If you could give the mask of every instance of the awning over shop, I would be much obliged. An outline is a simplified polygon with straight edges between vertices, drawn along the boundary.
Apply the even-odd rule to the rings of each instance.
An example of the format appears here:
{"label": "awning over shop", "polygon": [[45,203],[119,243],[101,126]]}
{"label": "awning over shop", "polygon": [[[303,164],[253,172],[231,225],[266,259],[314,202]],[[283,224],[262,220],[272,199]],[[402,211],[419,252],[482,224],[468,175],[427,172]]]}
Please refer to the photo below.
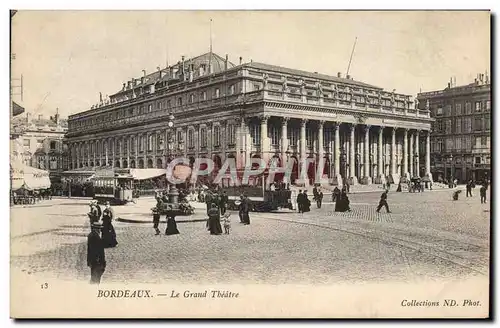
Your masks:
{"label": "awning over shop", "polygon": [[49,172],[44,170],[38,169],[25,165],[18,161],[11,162],[12,186],[12,190],[24,189],[31,190],[45,189],[50,188],[51,184],[49,176]]}
{"label": "awning over shop", "polygon": [[134,178],[136,180],[144,180],[153,178],[161,176],[166,174],[166,169],[130,169],[130,173]]}

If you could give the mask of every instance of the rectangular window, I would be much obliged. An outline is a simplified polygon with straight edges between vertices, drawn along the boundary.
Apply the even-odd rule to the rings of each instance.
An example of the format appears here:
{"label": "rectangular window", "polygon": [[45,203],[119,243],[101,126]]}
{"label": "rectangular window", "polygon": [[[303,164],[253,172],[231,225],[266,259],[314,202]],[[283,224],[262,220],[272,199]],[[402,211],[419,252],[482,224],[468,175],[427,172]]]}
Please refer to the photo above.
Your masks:
{"label": "rectangular window", "polygon": [[148,113],[151,112],[152,112],[152,104],[149,104],[148,107]]}
{"label": "rectangular window", "polygon": [[456,106],[456,115],[462,115],[462,108],[461,103],[457,103]]}
{"label": "rectangular window", "polygon": [[451,119],[446,119],[445,122],[445,132],[446,134],[450,134],[452,133],[451,128]]}
{"label": "rectangular window", "polygon": [[486,146],[487,144],[487,138],[486,136],[482,136],[481,139],[481,146]]}
{"label": "rectangular window", "polygon": [[274,146],[278,146],[280,143],[280,133],[279,128],[278,128],[275,126],[271,126],[270,133],[271,131],[271,144]]}
{"label": "rectangular window", "polygon": [[200,129],[200,142],[201,148],[206,148],[207,146],[207,131],[204,127]]}
{"label": "rectangular window", "polygon": [[488,100],[486,102],[486,112],[489,112],[491,109],[491,102],[492,101]]}
{"label": "rectangular window", "polygon": [[230,86],[229,89],[229,95],[233,95],[235,92],[235,86],[234,84]]}
{"label": "rectangular window", "polygon": [[450,116],[452,115],[451,110],[451,105],[446,105],[445,110],[445,114],[446,116]]}
{"label": "rectangular window", "polygon": [[287,134],[289,139],[290,145],[291,146],[297,146],[297,141],[298,137],[297,134],[297,130],[292,127],[293,126],[288,126],[288,129]]}
{"label": "rectangular window", "polygon": [[157,104],[157,109],[160,110],[161,110],[163,106],[163,102],[159,101]]}
{"label": "rectangular window", "polygon": [[182,106],[183,100],[182,102],[182,97],[179,97],[177,100],[177,106]]}
{"label": "rectangular window", "polygon": [[456,121],[455,133],[460,134],[458,133],[462,133],[462,118],[457,118]]}
{"label": "rectangular window", "polygon": [[488,116],[487,115],[484,119],[484,129],[485,131],[489,131],[490,129],[490,117]]}
{"label": "rectangular window", "polygon": [[194,103],[194,94],[190,94],[189,97],[189,103]]}
{"label": "rectangular window", "polygon": [[456,137],[455,140],[455,150],[459,151],[460,150],[462,149],[462,143],[461,145],[462,139],[461,137]]}
{"label": "rectangular window", "polygon": [[452,137],[448,137],[447,139],[446,137],[446,151],[450,151],[453,150],[454,144],[454,139]]}
{"label": "rectangular window", "polygon": [[443,115],[443,108],[442,107],[438,107],[436,113],[436,115]]}
{"label": "rectangular window", "polygon": [[184,141],[183,138],[183,131],[177,131],[177,139],[178,143],[182,143]]}
{"label": "rectangular window", "polygon": [[476,158],[475,156],[475,164],[481,164],[481,157],[477,156]]}
{"label": "rectangular window", "polygon": [[214,98],[219,98],[220,96],[220,89],[218,88],[216,88],[214,94]]}
{"label": "rectangular window", "polygon": [[472,131],[472,119],[471,117],[468,117],[464,118],[464,121],[465,133],[471,133]]}
{"label": "rectangular window", "polygon": [[306,132],[306,143],[307,147],[312,147],[315,138],[315,134],[313,130],[311,129],[307,129]]}
{"label": "rectangular window", "polygon": [[466,102],[465,108],[466,110],[466,114],[468,115],[472,113],[472,107],[470,102]]}
{"label": "rectangular window", "polygon": [[475,110],[476,112],[480,112],[482,109],[482,102],[478,101],[476,102],[475,103]]}
{"label": "rectangular window", "polygon": [[229,145],[234,145],[235,143],[235,136],[236,138],[235,131],[235,126],[233,124],[229,124],[227,128],[228,129],[227,133],[229,141]]}
{"label": "rectangular window", "polygon": [[466,150],[467,148],[467,139],[466,137],[462,137],[462,150]]}
{"label": "rectangular window", "polygon": [[476,148],[480,148],[481,146],[481,137],[475,137],[475,142],[474,147]]}
{"label": "rectangular window", "polygon": [[252,124],[250,129],[251,133],[252,140],[254,145],[259,145],[260,143],[260,124]]}
{"label": "rectangular window", "polygon": [[482,121],[481,117],[476,117],[474,121],[474,131],[481,131],[482,129]]}
{"label": "rectangular window", "polygon": [[206,101],[207,99],[207,95],[206,91],[203,91],[201,94],[201,99],[202,101]]}

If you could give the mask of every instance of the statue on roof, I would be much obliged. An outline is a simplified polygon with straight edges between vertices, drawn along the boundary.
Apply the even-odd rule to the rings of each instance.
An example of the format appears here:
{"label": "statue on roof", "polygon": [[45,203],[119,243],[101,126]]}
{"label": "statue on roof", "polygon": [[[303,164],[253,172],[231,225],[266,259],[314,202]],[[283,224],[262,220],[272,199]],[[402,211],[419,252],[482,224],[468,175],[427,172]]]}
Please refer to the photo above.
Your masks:
{"label": "statue on roof", "polygon": [[283,92],[287,92],[288,90],[287,79],[285,76],[282,84],[282,88]]}
{"label": "statue on roof", "polygon": [[430,110],[430,103],[428,98],[426,102],[426,107],[425,108],[426,110]]}
{"label": "statue on roof", "polygon": [[268,79],[269,77],[267,73],[264,73],[263,76],[263,88],[266,89],[267,89],[268,83]]}
{"label": "statue on roof", "polygon": [[404,108],[407,109],[408,107],[408,99],[406,96],[404,99]]}
{"label": "statue on roof", "polygon": [[323,96],[323,88],[321,82],[317,82],[318,97],[319,96]]}
{"label": "statue on roof", "polygon": [[395,91],[393,90],[391,94],[391,105],[394,105],[395,103]]}
{"label": "statue on roof", "polygon": [[335,98],[338,96],[338,91],[337,86],[336,84],[332,84],[332,97]]}
{"label": "statue on roof", "polygon": [[306,93],[306,84],[304,80],[302,79],[299,80],[300,88],[300,93],[303,95],[307,94]]}
{"label": "statue on roof", "polygon": [[382,104],[382,92],[380,91],[379,90],[378,97],[379,104]]}

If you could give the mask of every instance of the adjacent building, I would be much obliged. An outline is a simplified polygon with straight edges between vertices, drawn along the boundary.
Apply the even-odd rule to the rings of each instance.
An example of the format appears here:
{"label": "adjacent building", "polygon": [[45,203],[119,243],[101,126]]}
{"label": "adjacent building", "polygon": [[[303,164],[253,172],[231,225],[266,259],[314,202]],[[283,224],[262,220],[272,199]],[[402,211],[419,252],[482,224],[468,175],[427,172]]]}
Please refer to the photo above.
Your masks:
{"label": "adjacent building", "polygon": [[458,179],[461,183],[471,179],[479,181],[491,176],[491,84],[488,74],[478,74],[473,83],[457,87],[452,79],[446,88],[442,90],[420,93],[417,97],[420,108],[430,107],[431,116],[435,119],[431,135],[431,171],[435,180],[449,180]]}
{"label": "adjacent building", "polygon": [[[323,177],[336,184],[348,177],[353,183],[381,183],[388,177],[397,182],[402,177],[430,173],[430,132],[432,119],[427,108],[415,108],[411,96],[385,90],[340,74],[334,76],[254,62],[234,64],[212,52],[190,59],[184,59],[173,65],[142,76],[123,83],[121,89],[109,96],[101,97],[100,103],[87,110],[69,117],[67,139],[70,152],[70,170],[107,166],[122,168],[163,168],[173,156],[185,156],[193,163],[197,157],[211,158],[219,168],[226,158],[235,158],[238,167],[245,167],[254,157],[281,162],[292,159],[295,163],[292,180],[298,179],[299,166],[305,159],[324,160]],[[173,114],[174,127],[167,125]],[[317,170],[307,169],[309,177]]]}
{"label": "adjacent building", "polygon": [[25,117],[17,116],[11,120],[11,131],[10,135],[11,147],[11,158],[16,162],[42,170],[48,171],[52,182],[59,182],[62,172],[68,169],[68,153],[67,148],[63,143],[64,136],[67,131],[67,120],[61,119],[58,113],[49,118],[45,118],[41,115],[35,118],[28,112]]}

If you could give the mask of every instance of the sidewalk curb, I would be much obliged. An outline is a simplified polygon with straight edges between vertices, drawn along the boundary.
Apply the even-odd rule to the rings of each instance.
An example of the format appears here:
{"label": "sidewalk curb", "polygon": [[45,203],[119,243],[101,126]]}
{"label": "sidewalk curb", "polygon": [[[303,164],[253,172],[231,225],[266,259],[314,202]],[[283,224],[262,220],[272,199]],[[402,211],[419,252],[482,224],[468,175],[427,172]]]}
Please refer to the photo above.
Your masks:
{"label": "sidewalk curb", "polygon": [[[136,223],[151,224],[153,223],[152,220],[147,221],[141,220],[127,219],[121,218],[117,218],[116,221],[126,223]],[[209,219],[197,219],[181,220],[177,220],[176,218],[176,223],[181,223],[200,222],[204,222],[208,220]],[[166,220],[160,220],[160,223],[166,223]]]}

